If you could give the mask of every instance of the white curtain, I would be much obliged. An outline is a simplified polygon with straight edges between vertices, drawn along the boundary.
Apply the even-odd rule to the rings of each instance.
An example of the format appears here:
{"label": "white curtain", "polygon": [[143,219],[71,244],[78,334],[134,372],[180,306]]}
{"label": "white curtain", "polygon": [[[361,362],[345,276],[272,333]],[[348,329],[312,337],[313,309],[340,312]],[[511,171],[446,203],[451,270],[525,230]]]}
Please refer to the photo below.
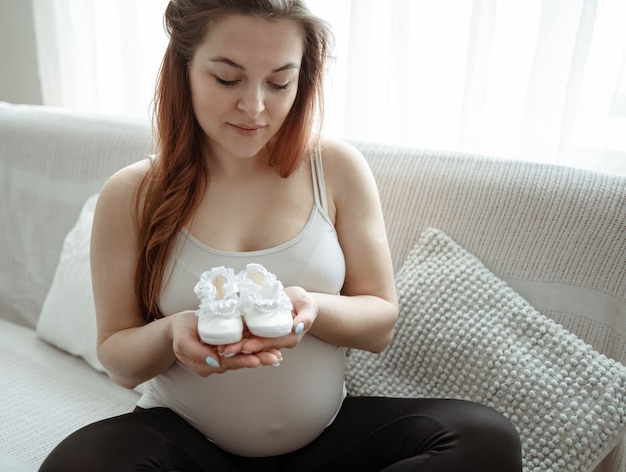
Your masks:
{"label": "white curtain", "polygon": [[[455,151],[464,151],[510,158],[548,162],[626,174],[626,1],[616,0],[308,0],[310,8],[331,23],[336,36],[335,60],[328,85],[326,133],[344,138]],[[34,0],[44,100],[48,104],[99,112],[148,116],[156,73],[166,42],[161,19],[167,0]]]}
{"label": "white curtain", "polygon": [[91,112],[122,115],[129,114],[148,118],[158,69],[167,41],[162,25],[162,19],[167,0],[32,0],[38,51],[38,57],[44,104]]}

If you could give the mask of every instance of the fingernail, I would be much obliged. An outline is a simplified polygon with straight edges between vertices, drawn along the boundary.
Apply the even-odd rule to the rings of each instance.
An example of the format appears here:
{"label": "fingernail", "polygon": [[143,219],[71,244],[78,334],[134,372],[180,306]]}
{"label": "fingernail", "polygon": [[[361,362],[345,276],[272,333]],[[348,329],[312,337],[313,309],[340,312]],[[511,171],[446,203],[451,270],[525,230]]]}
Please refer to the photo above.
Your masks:
{"label": "fingernail", "polygon": [[301,334],[304,330],[304,326],[305,328],[304,322],[300,322],[296,327],[295,332],[295,334]]}
{"label": "fingernail", "polygon": [[280,362],[276,362],[276,363],[271,366],[277,367],[281,365]]}
{"label": "fingernail", "polygon": [[237,354],[235,353],[222,353],[223,357],[228,358],[234,357]]}
{"label": "fingernail", "polygon": [[211,356],[207,356],[205,360],[207,364],[211,367],[215,368],[219,368],[220,365],[218,361],[212,357]]}

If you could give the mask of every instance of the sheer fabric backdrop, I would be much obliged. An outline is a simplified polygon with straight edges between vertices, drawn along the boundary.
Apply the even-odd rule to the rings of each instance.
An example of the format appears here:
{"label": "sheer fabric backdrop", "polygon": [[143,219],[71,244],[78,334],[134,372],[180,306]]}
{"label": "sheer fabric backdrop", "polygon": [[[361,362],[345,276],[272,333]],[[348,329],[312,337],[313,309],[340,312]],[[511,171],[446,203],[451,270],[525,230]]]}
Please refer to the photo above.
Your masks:
{"label": "sheer fabric backdrop", "polygon": [[[472,152],[504,157],[561,164],[626,174],[626,3],[622,0],[402,0],[308,0],[312,10],[331,22],[336,38],[335,58],[329,80],[325,126],[327,134],[350,139],[384,142],[398,145]],[[168,0],[33,0],[43,95],[46,104],[94,112],[137,115],[148,119],[155,78],[166,42],[161,19]]]}

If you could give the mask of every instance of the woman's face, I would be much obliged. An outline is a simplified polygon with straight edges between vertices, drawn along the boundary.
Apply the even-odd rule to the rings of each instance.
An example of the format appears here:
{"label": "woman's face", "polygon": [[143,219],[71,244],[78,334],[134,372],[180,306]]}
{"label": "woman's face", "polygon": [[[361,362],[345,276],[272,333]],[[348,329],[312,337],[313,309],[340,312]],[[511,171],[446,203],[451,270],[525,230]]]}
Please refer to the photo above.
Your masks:
{"label": "woman's face", "polygon": [[256,156],[281,127],[293,104],[297,93],[299,72],[303,53],[303,33],[299,23],[287,20],[268,21],[256,17],[236,15],[227,17],[211,25],[209,32],[194,54],[189,69],[189,76],[194,113],[200,126],[209,138],[210,151],[213,156],[226,155],[243,158]]}

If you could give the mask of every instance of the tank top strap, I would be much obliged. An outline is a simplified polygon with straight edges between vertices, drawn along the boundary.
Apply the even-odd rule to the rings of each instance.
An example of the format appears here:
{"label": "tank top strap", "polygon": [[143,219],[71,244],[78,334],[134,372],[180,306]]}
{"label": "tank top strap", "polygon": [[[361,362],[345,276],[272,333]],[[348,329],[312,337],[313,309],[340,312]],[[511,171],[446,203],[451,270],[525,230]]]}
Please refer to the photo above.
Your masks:
{"label": "tank top strap", "polygon": [[323,170],[321,149],[319,145],[313,154],[311,161],[313,186],[315,202],[324,212],[327,212],[327,201],[324,176]]}

